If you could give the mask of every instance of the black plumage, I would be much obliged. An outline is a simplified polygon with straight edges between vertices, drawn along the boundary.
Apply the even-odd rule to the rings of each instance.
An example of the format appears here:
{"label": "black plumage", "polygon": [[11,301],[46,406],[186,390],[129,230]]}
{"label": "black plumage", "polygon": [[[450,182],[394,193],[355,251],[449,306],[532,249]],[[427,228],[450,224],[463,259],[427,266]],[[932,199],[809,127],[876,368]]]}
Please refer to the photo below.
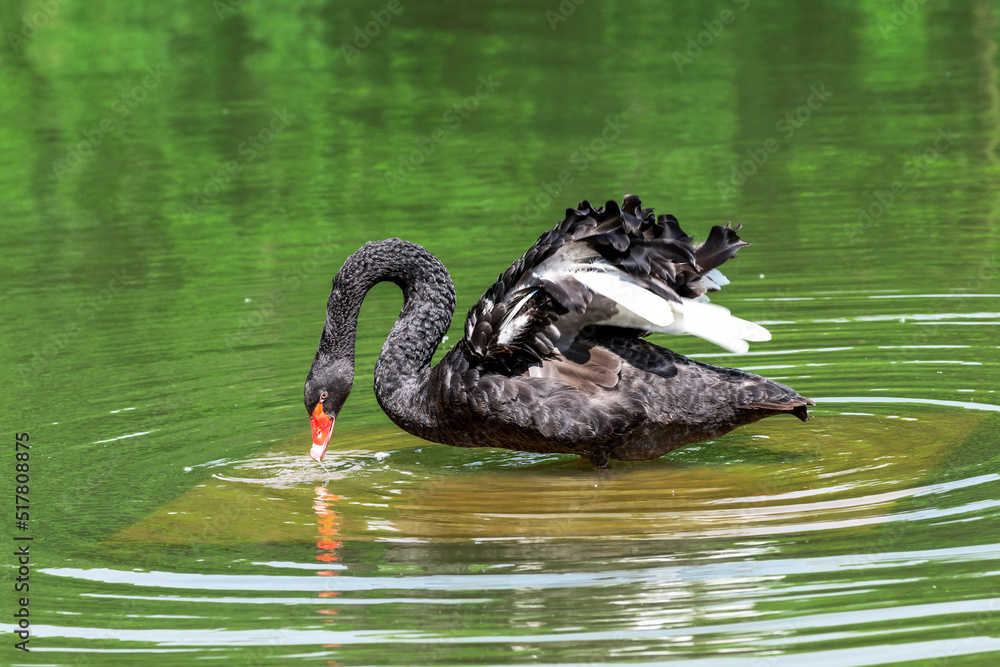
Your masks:
{"label": "black plumage", "polygon": [[[454,289],[445,267],[421,246],[396,239],[367,244],[348,259],[334,279],[322,338],[305,386],[305,405],[310,414],[336,418],[352,386],[357,315],[366,292],[379,281],[393,281],[404,290],[404,306],[375,367],[375,393],[384,411],[402,429],[433,442],[466,447],[486,446],[528,451],[577,453],[603,468],[609,459],[636,460],[655,458],[681,446],[711,438],[770,415],[790,413],[805,421],[810,401],[788,387],[747,372],[700,363],[642,339],[649,331],[691,332],[734,350],[746,349],[746,340],[766,340],[770,335],[758,326],[730,316],[727,310],[706,302],[705,294],[728,282],[715,269],[747,245],[730,225],[713,227],[706,241],[696,245],[672,215],[655,216],[630,194],[619,207],[614,201],[596,208],[584,200],[504,272],[468,313],[462,339],[432,369],[430,359],[449,326],[455,303]],[[326,441],[314,443],[314,458],[322,458]]]}

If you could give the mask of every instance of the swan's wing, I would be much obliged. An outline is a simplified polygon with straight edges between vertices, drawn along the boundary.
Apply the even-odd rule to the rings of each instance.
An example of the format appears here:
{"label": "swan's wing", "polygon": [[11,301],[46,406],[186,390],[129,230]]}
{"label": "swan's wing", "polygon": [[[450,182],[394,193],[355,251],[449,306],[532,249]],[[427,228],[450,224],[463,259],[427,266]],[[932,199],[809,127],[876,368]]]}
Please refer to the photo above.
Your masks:
{"label": "swan's wing", "polygon": [[693,244],[672,215],[653,216],[652,209],[642,209],[639,198],[629,194],[620,207],[613,201],[598,209],[585,200],[575,209],[568,209],[564,220],[547,232],[495,282],[468,315],[462,346],[471,362],[486,365],[497,363],[506,368],[539,361],[567,350],[581,334],[585,335],[596,327],[616,327],[640,335],[650,332],[691,333],[736,352],[747,351],[747,341],[769,340],[770,334],[762,327],[732,316],[727,309],[709,303],[706,295],[729,282],[716,268],[735,255],[738,249],[747,245],[730,226],[715,226],[703,244]]}

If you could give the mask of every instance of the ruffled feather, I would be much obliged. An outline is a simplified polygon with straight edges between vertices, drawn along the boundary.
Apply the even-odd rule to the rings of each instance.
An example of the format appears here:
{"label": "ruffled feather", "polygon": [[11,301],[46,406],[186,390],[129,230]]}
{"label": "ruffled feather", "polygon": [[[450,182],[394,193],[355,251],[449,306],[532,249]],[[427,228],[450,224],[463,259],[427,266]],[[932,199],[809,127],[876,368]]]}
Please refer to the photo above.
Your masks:
{"label": "ruffled feather", "polygon": [[734,351],[745,351],[748,341],[770,339],[765,329],[734,317],[725,308],[705,303],[707,291],[715,291],[728,282],[717,269],[746,244],[731,225],[713,227],[707,239],[699,245],[683,231],[674,215],[655,216],[635,195],[627,195],[620,206],[611,200],[602,208],[585,201],[567,211],[564,219],[550,230],[504,272],[469,313],[462,345],[470,361],[481,366],[496,365],[507,370],[556,356],[606,326],[638,336],[654,331],[670,333],[692,333]]}

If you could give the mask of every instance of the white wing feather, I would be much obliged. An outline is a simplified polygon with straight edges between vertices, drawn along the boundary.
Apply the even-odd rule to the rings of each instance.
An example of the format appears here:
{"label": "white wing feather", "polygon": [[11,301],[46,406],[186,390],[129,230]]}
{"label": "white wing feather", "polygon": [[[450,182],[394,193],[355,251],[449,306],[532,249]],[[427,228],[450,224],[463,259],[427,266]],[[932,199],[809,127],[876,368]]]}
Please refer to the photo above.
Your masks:
{"label": "white wing feather", "polygon": [[611,299],[655,328],[669,326],[674,322],[674,316],[670,302],[626,279],[621,278],[626,274],[616,274],[608,272],[580,271],[570,275],[596,293]]}
{"label": "white wing feather", "polygon": [[770,340],[771,334],[760,325],[732,316],[729,310],[719,305],[700,302],[689,299],[683,299],[681,304],[671,303],[675,308],[675,326],[670,331],[658,330],[667,333],[690,333],[735,353],[746,353],[749,348],[748,341],[760,342]]}
{"label": "white wing feather", "polygon": [[[733,352],[743,353],[749,350],[748,341],[760,342],[770,340],[770,333],[761,326],[731,315],[729,310],[721,306],[683,297],[680,302],[666,300],[629,280],[626,274],[620,272],[585,270],[566,272],[594,292],[615,301],[620,311],[613,317],[596,324],[625,327],[672,334],[692,334]],[[715,283],[722,273],[717,273]]]}
{"label": "white wing feather", "polygon": [[500,331],[498,337],[498,343],[502,345],[508,344],[519,334],[522,329],[530,323],[530,318],[524,315],[518,316],[519,312],[527,302],[537,291],[537,289],[529,292],[523,297],[519,301],[504,318],[500,325]]}

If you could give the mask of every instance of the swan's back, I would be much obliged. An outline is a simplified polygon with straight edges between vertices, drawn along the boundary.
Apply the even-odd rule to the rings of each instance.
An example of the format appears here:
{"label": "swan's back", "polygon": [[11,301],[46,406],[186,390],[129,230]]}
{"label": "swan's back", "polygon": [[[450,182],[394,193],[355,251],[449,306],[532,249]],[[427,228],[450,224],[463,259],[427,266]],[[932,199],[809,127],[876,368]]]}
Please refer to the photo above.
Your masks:
{"label": "swan's back", "polygon": [[771,335],[761,327],[733,316],[726,309],[708,302],[707,294],[728,283],[717,268],[746,245],[731,226],[715,226],[704,243],[695,244],[672,215],[654,215],[630,194],[620,208],[614,201],[596,209],[584,200],[499,277],[468,315],[463,337],[435,369],[438,408],[446,416],[439,441],[466,446],[489,445],[534,451],[574,451],[602,466],[608,458],[653,458],[684,444],[712,437],[770,414],[792,412],[804,419],[807,400],[788,387],[749,373],[702,364],[642,340],[649,332],[692,333],[735,352],[747,351],[748,341],[767,341]]}

